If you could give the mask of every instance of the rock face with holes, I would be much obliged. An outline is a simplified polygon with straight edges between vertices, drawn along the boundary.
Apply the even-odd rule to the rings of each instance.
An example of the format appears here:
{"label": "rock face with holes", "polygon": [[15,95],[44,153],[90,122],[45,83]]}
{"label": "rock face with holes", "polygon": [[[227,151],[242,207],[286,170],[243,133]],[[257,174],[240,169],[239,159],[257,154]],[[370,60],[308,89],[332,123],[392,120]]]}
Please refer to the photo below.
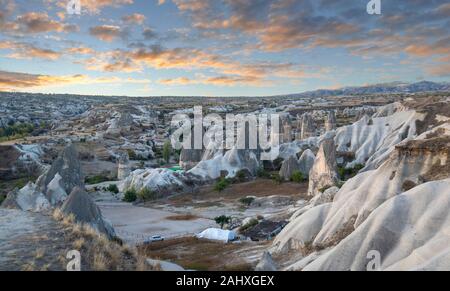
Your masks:
{"label": "rock face with holes", "polygon": [[309,179],[309,183],[308,196],[315,196],[320,194],[322,189],[331,187],[337,184],[338,180],[339,182],[337,171],[336,153],[334,140],[331,138],[324,140],[321,144],[316,158],[313,166],[310,172]]}
{"label": "rock face with holes", "polygon": [[380,206],[352,233],[344,240],[329,252],[320,257],[315,261],[307,266],[304,270],[352,270],[363,271],[367,269],[368,263],[367,255],[372,251],[376,250],[381,258],[380,270],[450,270],[450,235],[447,231],[450,227],[450,216],[448,210],[450,206],[450,179],[446,180],[429,182],[388,200]]}
{"label": "rock face with holes", "polygon": [[[360,143],[358,136],[354,137],[353,144],[357,147],[367,149],[364,154],[373,153],[367,159],[386,154],[381,165],[372,170],[365,169],[345,183],[340,189],[333,187],[316,196],[308,203],[295,212],[289,223],[274,241],[273,251],[278,252],[300,251],[301,257],[298,262],[290,265],[287,270],[367,270],[368,254],[374,250],[381,255],[380,270],[449,270],[450,266],[448,242],[450,238],[448,234],[450,216],[448,211],[450,198],[450,164],[448,159],[450,152],[450,116],[442,111],[445,105],[433,106],[427,104],[425,108],[421,105],[413,110],[399,106],[387,106],[374,115],[372,125],[367,124],[365,118],[355,123],[362,129],[361,133],[366,132],[365,126],[378,126],[382,119],[391,123],[383,125],[390,128],[387,132],[378,128],[381,140],[377,141],[377,149],[369,149],[367,145],[376,142],[372,138]],[[417,124],[421,129],[409,130]],[[342,140],[343,135],[338,135],[337,139]],[[322,148],[317,157],[323,155]],[[412,132],[421,133],[413,136]],[[343,133],[342,128],[336,131]]]}
{"label": "rock face with holes", "polygon": [[100,209],[95,203],[91,197],[81,188],[75,187],[67,199],[62,206],[61,209],[62,212],[67,215],[74,215],[76,222],[80,223],[84,223],[89,225],[99,232],[104,234],[111,238],[117,237],[116,236],[114,229],[110,223],[104,220]]}

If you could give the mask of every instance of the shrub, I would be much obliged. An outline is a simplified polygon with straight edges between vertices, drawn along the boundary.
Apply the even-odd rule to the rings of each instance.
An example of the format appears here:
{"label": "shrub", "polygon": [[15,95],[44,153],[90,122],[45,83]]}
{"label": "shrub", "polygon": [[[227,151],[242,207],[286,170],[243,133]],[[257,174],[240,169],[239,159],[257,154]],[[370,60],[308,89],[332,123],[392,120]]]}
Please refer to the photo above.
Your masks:
{"label": "shrub", "polygon": [[87,176],[85,179],[85,183],[89,185],[102,183],[103,182],[110,181],[110,178],[106,176],[102,175],[96,175],[94,176]]}
{"label": "shrub", "polygon": [[338,167],[338,174],[341,180],[346,180],[355,176],[359,171],[365,167],[365,165],[361,164],[357,164],[352,168]]}
{"label": "shrub", "polygon": [[342,188],[345,183],[345,181],[339,181],[336,186],[336,187],[341,188]]}
{"label": "shrub", "polygon": [[214,187],[214,190],[218,192],[222,192],[224,190],[230,185],[230,182],[225,178],[221,178],[221,179],[217,181]]}
{"label": "shrub", "polygon": [[136,154],[134,150],[128,149],[127,152],[130,160],[136,160],[137,158]]}
{"label": "shrub", "polygon": [[13,139],[25,137],[31,134],[36,128],[37,127],[33,124],[23,123],[12,123],[7,126],[3,127],[0,127],[0,141],[12,140]]}
{"label": "shrub", "polygon": [[282,178],[279,174],[275,174],[272,176],[272,180],[277,184],[282,184],[283,182],[283,176]]}
{"label": "shrub", "polygon": [[299,171],[295,171],[292,175],[290,179],[293,182],[297,183],[301,183],[306,181],[306,179],[303,174],[303,173]]}
{"label": "shrub", "polygon": [[112,184],[107,187],[107,191],[117,194],[119,193],[119,190],[117,186],[118,185]]}
{"label": "shrub", "polygon": [[124,195],[123,201],[126,202],[135,202],[137,199],[137,195],[136,190],[132,188],[132,189],[127,190]]}
{"label": "shrub", "polygon": [[244,197],[239,200],[240,202],[241,203],[247,206],[250,206],[251,204],[255,199],[254,197]]}
{"label": "shrub", "polygon": [[333,186],[326,186],[318,190],[321,192],[322,193],[323,193],[327,190],[331,188]]}
{"label": "shrub", "polygon": [[151,189],[147,188],[142,188],[137,194],[137,198],[144,201],[144,202],[147,201],[154,200],[158,197],[157,196]]}
{"label": "shrub", "polygon": [[169,163],[172,150],[171,143],[172,142],[168,141],[164,143],[163,150],[162,154],[163,158],[166,163]]}
{"label": "shrub", "polygon": [[262,178],[266,178],[266,179],[270,178],[270,173],[267,171],[262,167],[260,167],[257,171],[257,177]]}
{"label": "shrub", "polygon": [[236,174],[236,175],[235,179],[236,178],[238,182],[242,182],[246,180],[247,176],[245,170],[239,170]]}
{"label": "shrub", "polygon": [[239,229],[240,232],[245,232],[245,231],[250,229],[254,227],[259,224],[259,221],[256,219],[251,219],[250,222],[245,225],[241,226]]}
{"label": "shrub", "polygon": [[223,215],[221,216],[217,216],[219,217],[214,218],[215,222],[221,226],[221,229],[223,229],[224,225],[230,222],[231,221],[231,217]]}

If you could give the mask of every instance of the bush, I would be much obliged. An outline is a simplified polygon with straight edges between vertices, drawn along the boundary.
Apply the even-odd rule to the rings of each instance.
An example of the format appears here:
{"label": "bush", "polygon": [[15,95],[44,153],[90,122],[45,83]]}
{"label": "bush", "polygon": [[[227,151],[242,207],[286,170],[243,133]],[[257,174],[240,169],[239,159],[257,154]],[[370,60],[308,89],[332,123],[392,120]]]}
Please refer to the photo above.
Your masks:
{"label": "bush", "polygon": [[306,181],[306,179],[303,174],[303,173],[299,171],[295,171],[292,175],[290,179],[293,182],[297,183],[301,183]]}
{"label": "bush", "polygon": [[224,190],[230,185],[230,182],[225,178],[221,178],[221,179],[217,181],[214,187],[214,190],[218,192],[222,192]]}
{"label": "bush", "polygon": [[338,174],[341,180],[346,180],[355,176],[359,171],[365,167],[365,165],[361,164],[357,164],[352,168],[338,167]]}
{"label": "bush", "polygon": [[25,137],[31,134],[35,129],[36,128],[34,124],[22,123],[18,123],[14,124],[9,124],[8,126],[4,127],[0,127],[0,141],[4,141],[19,138]]}
{"label": "bush", "polygon": [[102,183],[103,182],[109,181],[112,180],[108,177],[103,175],[97,175],[95,176],[87,176],[85,179],[85,183],[89,185]]}
{"label": "bush", "polygon": [[119,193],[119,190],[117,186],[118,185],[112,184],[107,187],[107,191],[117,194]]}
{"label": "bush", "polygon": [[326,186],[318,190],[322,193],[324,193],[324,192],[334,186]]}
{"label": "bush", "polygon": [[272,180],[277,184],[282,184],[284,179],[279,174],[275,174],[272,176]]}
{"label": "bush", "polygon": [[135,202],[137,199],[137,194],[135,189],[130,189],[125,192],[123,200],[125,202],[130,202],[128,203]]}
{"label": "bush", "polygon": [[144,202],[147,201],[154,200],[158,197],[157,196],[151,189],[147,188],[142,188],[137,194],[137,198],[144,201]]}
{"label": "bush", "polygon": [[231,217],[223,215],[221,216],[217,216],[219,217],[214,218],[215,222],[221,226],[221,229],[223,229],[224,225],[230,222],[231,221]]}
{"label": "bush", "polygon": [[239,229],[240,232],[243,232],[252,228],[259,224],[259,221],[256,219],[251,219],[250,222],[245,225],[241,226]]}
{"label": "bush", "polygon": [[235,177],[238,182],[243,182],[245,181],[247,177],[246,172],[245,170],[240,170],[236,173],[236,177]]}
{"label": "bush", "polygon": [[257,171],[257,177],[262,178],[264,178],[269,179],[270,177],[270,173],[267,171],[262,167],[260,167]]}
{"label": "bush", "polygon": [[254,197],[244,197],[239,200],[240,202],[241,203],[247,206],[250,206],[251,204],[255,199]]}
{"label": "bush", "polygon": [[168,163],[169,163],[171,154],[172,153],[172,149],[171,142],[169,141],[167,141],[163,146],[162,156],[165,162]]}
{"label": "bush", "polygon": [[136,154],[134,150],[128,149],[127,152],[130,160],[136,160],[137,158]]}

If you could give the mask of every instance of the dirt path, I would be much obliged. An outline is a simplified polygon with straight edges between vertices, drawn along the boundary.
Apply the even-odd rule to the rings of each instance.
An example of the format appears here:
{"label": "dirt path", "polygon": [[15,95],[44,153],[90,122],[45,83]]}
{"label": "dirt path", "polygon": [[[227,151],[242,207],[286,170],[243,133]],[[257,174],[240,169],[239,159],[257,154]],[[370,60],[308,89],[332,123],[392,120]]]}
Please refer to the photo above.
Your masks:
{"label": "dirt path", "polygon": [[0,209],[0,271],[27,270],[62,270],[62,264],[60,261],[60,254],[66,249],[66,245],[61,228],[51,217],[41,214],[26,212],[18,210]]}
{"label": "dirt path", "polygon": [[96,202],[100,206],[103,216],[112,223],[119,237],[128,243],[133,244],[141,243],[146,239],[155,235],[161,235],[166,238],[170,238],[193,235],[200,232],[209,227],[213,227],[217,224],[212,220],[201,218],[185,221],[167,219],[176,215],[178,213],[155,209],[135,206],[129,203],[117,202]]}

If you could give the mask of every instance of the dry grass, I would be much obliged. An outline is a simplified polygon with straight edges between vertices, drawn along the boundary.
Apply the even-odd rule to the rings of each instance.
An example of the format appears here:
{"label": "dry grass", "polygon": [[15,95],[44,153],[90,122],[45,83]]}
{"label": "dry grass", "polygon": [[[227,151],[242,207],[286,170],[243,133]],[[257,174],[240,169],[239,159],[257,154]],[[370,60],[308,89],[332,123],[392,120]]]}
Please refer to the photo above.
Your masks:
{"label": "dry grass", "polygon": [[184,237],[150,244],[146,246],[142,246],[138,248],[139,253],[145,256],[156,259],[169,261],[177,264],[188,270],[209,271],[244,271],[251,270],[253,266],[249,265],[241,258],[233,253],[245,247],[243,244],[227,244],[204,240],[200,240],[194,237]]}
{"label": "dry grass", "polygon": [[82,249],[85,244],[85,240],[84,238],[80,238],[78,239],[73,242],[73,246],[74,248],[80,250],[78,249]]}
{"label": "dry grass", "polygon": [[100,252],[101,253],[94,254],[93,263],[93,269],[97,271],[107,271],[110,264],[110,261],[104,253]]}
{"label": "dry grass", "polygon": [[180,215],[177,215],[166,217],[167,220],[178,221],[190,221],[199,219],[200,217],[197,216],[192,214],[184,214]]}
{"label": "dry grass", "polygon": [[36,271],[36,264],[33,260],[33,262],[28,263],[24,265],[23,264],[22,271]]}
{"label": "dry grass", "polygon": [[64,239],[70,243],[70,247],[61,253],[58,259],[64,270],[67,263],[65,256],[66,253],[73,248],[79,251],[82,257],[82,264],[81,269],[85,271],[91,270],[94,271],[147,271],[152,269],[146,262],[145,258],[138,255],[136,249],[126,245],[122,245],[115,241],[111,241],[105,235],[98,233],[92,226],[85,224],[75,223],[74,216],[64,216],[58,208],[53,213],[53,217],[64,228]]}
{"label": "dry grass", "polygon": [[36,250],[35,253],[35,259],[42,259],[45,255],[45,249],[41,248],[40,248]]}
{"label": "dry grass", "polygon": [[307,196],[308,183],[294,183],[288,182],[280,184],[275,184],[272,180],[266,179],[257,179],[252,181],[236,184],[232,184],[222,192],[215,191],[213,185],[208,185],[201,187],[193,193],[188,193],[171,197],[168,198],[167,202],[174,206],[186,206],[193,205],[198,208],[201,207],[206,207],[221,206],[223,202],[234,202],[239,199],[250,196],[261,197],[266,197],[274,195],[289,196],[295,199],[309,199]]}

